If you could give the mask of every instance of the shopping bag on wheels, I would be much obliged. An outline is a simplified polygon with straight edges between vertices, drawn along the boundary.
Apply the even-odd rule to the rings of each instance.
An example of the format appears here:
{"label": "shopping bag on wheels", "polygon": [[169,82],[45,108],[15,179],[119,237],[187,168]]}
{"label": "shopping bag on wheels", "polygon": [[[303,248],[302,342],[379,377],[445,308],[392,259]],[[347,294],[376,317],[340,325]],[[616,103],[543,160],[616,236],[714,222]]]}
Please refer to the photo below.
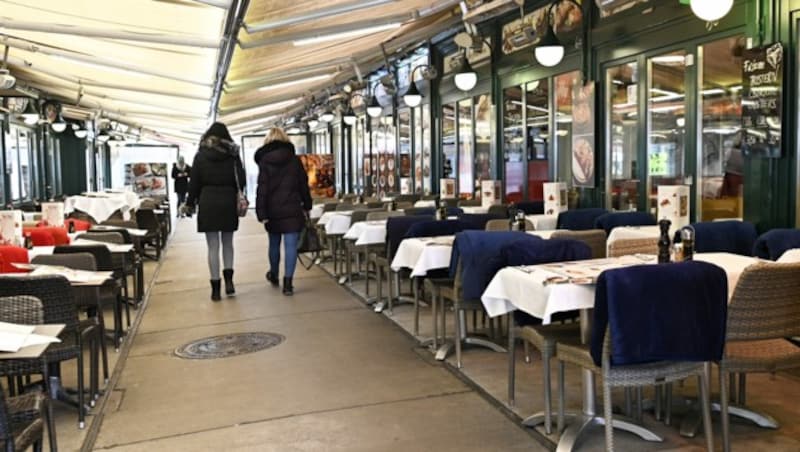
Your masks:
{"label": "shopping bag on wheels", "polygon": [[[314,224],[307,217],[306,223],[299,237],[297,249],[298,251],[297,258],[301,265],[307,270],[311,268],[318,259],[318,255],[322,250],[321,240]],[[317,255],[311,258],[308,264],[304,263],[301,257],[302,253],[313,253]]]}

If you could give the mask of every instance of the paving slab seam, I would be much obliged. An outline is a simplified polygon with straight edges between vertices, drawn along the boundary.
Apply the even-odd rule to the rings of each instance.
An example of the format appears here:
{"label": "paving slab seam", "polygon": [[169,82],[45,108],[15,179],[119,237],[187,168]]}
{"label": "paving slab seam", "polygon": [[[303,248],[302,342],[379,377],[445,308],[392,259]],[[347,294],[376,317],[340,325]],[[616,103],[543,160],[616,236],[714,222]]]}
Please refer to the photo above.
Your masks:
{"label": "paving slab seam", "polygon": [[183,437],[203,433],[218,431],[243,426],[259,424],[306,416],[333,413],[364,408],[368,408],[387,405],[449,397],[471,393],[474,391],[468,390],[453,391],[437,394],[432,394],[416,397],[407,398],[371,403],[360,404],[343,407],[289,414],[285,415],[235,423],[221,426],[193,431],[161,436],[123,443],[119,443],[106,446],[99,450],[111,450],[116,448]]}
{"label": "paving slab seam", "polygon": [[133,321],[127,332],[119,351],[119,355],[106,387],[104,394],[94,408],[95,412],[93,421],[89,426],[86,436],[80,450],[83,452],[88,452],[92,451],[104,419],[105,411],[107,405],[110,399],[110,394],[115,391],[137,332],[140,326],[150,300],[150,296],[162,268],[168,257],[169,245],[161,251],[161,258],[158,262],[150,281],[145,288],[142,301],[138,309],[137,315],[133,316]]}

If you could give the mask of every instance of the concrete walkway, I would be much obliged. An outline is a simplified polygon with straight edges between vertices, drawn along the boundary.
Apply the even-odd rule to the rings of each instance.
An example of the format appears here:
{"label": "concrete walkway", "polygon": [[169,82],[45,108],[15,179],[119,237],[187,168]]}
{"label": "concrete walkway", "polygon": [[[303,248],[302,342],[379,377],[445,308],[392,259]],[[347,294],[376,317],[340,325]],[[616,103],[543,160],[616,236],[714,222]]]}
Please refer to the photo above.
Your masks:
{"label": "concrete walkway", "polygon": [[[246,219],[235,236],[237,296],[215,304],[210,301],[204,242],[193,220],[180,220],[152,291],[151,296],[119,381],[107,406],[95,450],[136,451],[256,450],[261,451],[483,451],[542,450],[536,440],[416,346],[415,342],[384,316],[374,314],[320,270],[306,271],[299,267],[295,280],[295,297],[285,297],[265,281],[267,236],[251,216]],[[175,348],[192,340],[229,332],[263,331],[283,334],[287,340],[275,348],[250,354],[214,360],[185,360],[172,355]]]}

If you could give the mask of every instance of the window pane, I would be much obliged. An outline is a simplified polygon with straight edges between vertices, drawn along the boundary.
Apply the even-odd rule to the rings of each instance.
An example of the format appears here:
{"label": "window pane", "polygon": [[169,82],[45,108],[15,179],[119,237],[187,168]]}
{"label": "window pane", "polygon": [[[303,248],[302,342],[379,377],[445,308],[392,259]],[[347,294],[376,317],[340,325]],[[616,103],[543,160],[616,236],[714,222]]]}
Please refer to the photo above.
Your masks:
{"label": "window pane", "polygon": [[481,181],[492,179],[491,134],[491,103],[489,94],[485,94],[474,98],[475,106],[474,110],[475,120],[475,175],[476,179],[475,184],[475,193],[476,197],[480,197],[481,189]]}
{"label": "window pane", "polygon": [[423,175],[423,193],[430,194],[432,189],[431,180],[431,151],[430,106],[427,104],[422,106],[421,122],[422,120],[421,138],[423,157],[423,167],[422,171]]}
{"label": "window pane", "polygon": [[557,168],[556,173],[558,181],[566,182],[570,184],[572,180],[572,125],[573,89],[581,83],[581,74],[578,70],[564,74],[555,77],[556,103],[556,115],[557,159]]}
{"label": "window pane", "polygon": [[385,175],[386,177],[385,192],[396,192],[399,181],[396,181],[397,167],[395,159],[396,157],[396,130],[394,126],[394,123],[391,117],[385,117],[385,136],[384,134],[385,141],[386,158]]}
{"label": "window pane", "polygon": [[547,78],[527,83],[526,88],[526,119],[528,172],[528,200],[543,200],[543,183],[549,181],[549,167],[548,156],[551,137],[549,130],[549,91]]}
{"label": "window pane", "polygon": [[608,68],[606,72],[606,78],[608,98],[607,112],[610,155],[610,175],[611,201],[610,208],[618,210],[635,210],[638,202],[637,155],[637,100],[638,78],[636,63],[627,63],[622,65]]}
{"label": "window pane", "polygon": [[414,145],[413,170],[414,182],[413,193],[423,193],[423,164],[422,119],[422,107],[418,107],[414,109],[414,127],[413,125]]}
{"label": "window pane", "polygon": [[523,117],[522,86],[514,86],[504,90],[504,113],[503,122],[504,138],[505,184],[506,202],[518,202],[523,199],[524,179],[524,162],[523,158],[524,152]]}
{"label": "window pane", "polygon": [[458,102],[458,117],[459,169],[459,197],[466,199],[473,199],[474,185],[473,169],[474,164],[473,159],[474,155],[473,148],[473,128],[472,105],[472,99],[466,99]]}
{"label": "window pane", "polygon": [[674,185],[683,184],[684,168],[685,100],[685,52],[680,51],[651,58],[649,61],[651,74],[648,95],[648,163],[649,211],[654,214],[657,212],[657,186],[662,185]]}
{"label": "window pane", "polygon": [[442,178],[455,178],[454,168],[456,161],[456,113],[454,104],[449,104],[442,107],[442,150],[443,154],[442,165]]}
{"label": "window pane", "polygon": [[702,79],[700,83],[702,100],[701,128],[702,132],[701,154],[702,158],[702,195],[701,220],[708,221],[718,218],[741,218],[743,214],[743,163],[740,128],[741,121],[740,96],[742,84],[741,66],[742,62],[737,50],[743,46],[743,37],[732,37],[704,45],[701,49],[702,59]]}
{"label": "window pane", "polygon": [[21,184],[20,197],[22,199],[29,199],[30,197],[32,171],[30,163],[30,148],[34,141],[31,137],[32,134],[29,131],[20,129],[18,133],[19,171]]}
{"label": "window pane", "polygon": [[409,108],[405,108],[398,111],[399,131],[398,129],[399,141],[399,147],[400,158],[399,165],[399,174],[400,178],[411,178],[411,161],[412,157],[411,140],[412,133],[411,128],[411,112]]}
{"label": "window pane", "polygon": [[9,190],[11,200],[18,200],[20,197],[20,181],[18,163],[17,129],[13,126],[9,128],[9,132],[5,133],[6,153],[6,170],[9,176],[10,185]]}

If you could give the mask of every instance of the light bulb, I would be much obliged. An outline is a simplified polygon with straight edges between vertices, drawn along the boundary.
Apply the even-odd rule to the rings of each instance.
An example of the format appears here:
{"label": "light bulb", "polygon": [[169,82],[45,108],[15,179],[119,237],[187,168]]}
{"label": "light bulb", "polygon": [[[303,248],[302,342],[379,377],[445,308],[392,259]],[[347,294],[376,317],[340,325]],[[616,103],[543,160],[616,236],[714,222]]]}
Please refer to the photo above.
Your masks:
{"label": "light bulb", "polygon": [[729,13],[733,5],[733,0],[690,0],[690,6],[694,14],[699,18],[706,21],[711,22],[717,21]]}
{"label": "light bulb", "polygon": [[553,67],[559,64],[562,60],[564,56],[565,50],[562,45],[545,45],[543,46],[539,46],[535,48],[535,55],[536,59],[542,66],[549,67]]}

